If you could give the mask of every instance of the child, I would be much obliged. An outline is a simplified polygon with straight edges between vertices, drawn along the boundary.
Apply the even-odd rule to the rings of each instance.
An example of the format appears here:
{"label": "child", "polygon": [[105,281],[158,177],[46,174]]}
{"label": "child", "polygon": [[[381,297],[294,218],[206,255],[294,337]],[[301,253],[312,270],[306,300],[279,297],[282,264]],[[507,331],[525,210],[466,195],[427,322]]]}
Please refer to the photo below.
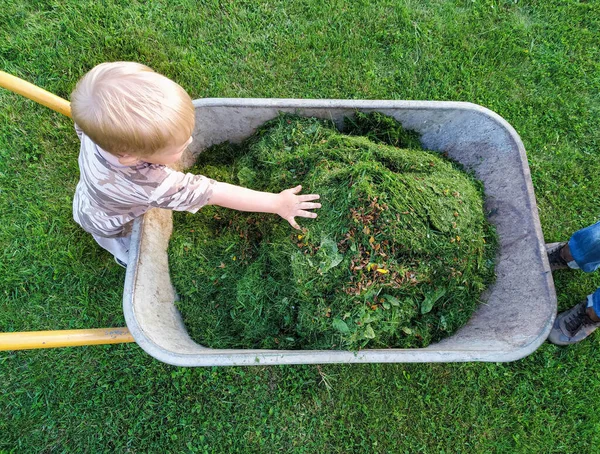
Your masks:
{"label": "child", "polygon": [[[554,243],[549,245],[547,249],[551,270],[572,268],[590,272],[594,271],[600,267],[600,222],[599,222],[574,233],[569,241],[565,243]],[[600,326],[600,288],[592,294],[587,296],[585,300],[558,315],[549,336],[550,341],[558,345],[566,345],[578,342],[587,337]]]}
{"label": "child", "polygon": [[316,218],[316,213],[307,210],[321,208],[320,204],[311,202],[318,199],[319,195],[298,195],[302,186],[285,190],[277,194],[260,192],[216,181],[200,175],[178,172],[166,166],[178,161],[192,140],[195,118],[194,108],[190,97],[178,84],[140,64],[129,62],[102,63],[87,73],[78,83],[72,94],[71,108],[76,130],[81,142],[79,159],[80,179],[76,189],[73,206],[74,219],[81,227],[92,235],[99,245],[110,252],[121,266],[127,266],[131,222],[153,207],[196,213],[204,204],[216,205],[242,211],[274,213],[285,219],[295,228],[300,229],[294,217]]}

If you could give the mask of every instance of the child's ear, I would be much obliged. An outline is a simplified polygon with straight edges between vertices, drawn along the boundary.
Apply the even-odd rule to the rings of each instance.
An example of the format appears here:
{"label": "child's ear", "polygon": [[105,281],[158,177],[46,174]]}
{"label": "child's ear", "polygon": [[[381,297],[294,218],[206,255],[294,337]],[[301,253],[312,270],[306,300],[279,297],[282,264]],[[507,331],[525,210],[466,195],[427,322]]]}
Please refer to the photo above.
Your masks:
{"label": "child's ear", "polygon": [[123,165],[131,165],[135,164],[140,160],[136,157],[128,154],[124,154],[118,157],[118,159],[120,164]]}

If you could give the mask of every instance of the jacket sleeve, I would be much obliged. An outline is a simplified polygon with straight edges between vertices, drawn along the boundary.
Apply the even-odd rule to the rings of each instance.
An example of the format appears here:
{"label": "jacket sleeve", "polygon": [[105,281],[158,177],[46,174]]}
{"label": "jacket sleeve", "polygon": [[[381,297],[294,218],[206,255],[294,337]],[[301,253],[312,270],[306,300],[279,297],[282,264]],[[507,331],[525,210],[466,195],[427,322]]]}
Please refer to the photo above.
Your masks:
{"label": "jacket sleeve", "polygon": [[194,213],[204,206],[208,203],[212,194],[212,189],[215,181],[204,176],[180,172],[167,168],[166,177],[156,188],[150,196],[150,206],[159,208],[170,209],[176,211],[187,211]]}

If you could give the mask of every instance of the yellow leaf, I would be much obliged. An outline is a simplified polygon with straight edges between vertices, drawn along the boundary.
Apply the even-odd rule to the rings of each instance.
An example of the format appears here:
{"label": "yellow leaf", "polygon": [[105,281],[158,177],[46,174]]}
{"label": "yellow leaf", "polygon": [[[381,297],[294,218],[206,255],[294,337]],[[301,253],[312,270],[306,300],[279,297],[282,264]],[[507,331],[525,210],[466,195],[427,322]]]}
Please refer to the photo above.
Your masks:
{"label": "yellow leaf", "polygon": [[372,243],[370,244],[374,243],[375,240],[373,236],[371,236],[369,240],[369,243]]}
{"label": "yellow leaf", "polygon": [[389,270],[377,268],[379,269],[375,270],[381,274],[385,274],[389,273]]}

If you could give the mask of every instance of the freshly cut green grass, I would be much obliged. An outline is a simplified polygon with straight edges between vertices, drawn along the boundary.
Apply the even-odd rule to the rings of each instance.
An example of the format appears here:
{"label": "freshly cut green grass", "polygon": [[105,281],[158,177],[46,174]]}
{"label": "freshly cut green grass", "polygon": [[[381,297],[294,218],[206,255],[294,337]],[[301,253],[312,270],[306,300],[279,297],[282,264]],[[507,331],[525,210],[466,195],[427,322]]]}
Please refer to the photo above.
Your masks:
{"label": "freshly cut green grass", "polygon": [[340,134],[333,124],[317,119],[283,115],[265,124],[241,146],[225,144],[213,147],[202,154],[192,172],[262,191],[276,192],[302,183],[305,193],[320,193],[323,207],[315,221],[305,221],[302,233],[292,230],[287,222],[275,216],[206,207],[197,214],[176,213],[170,249],[170,261],[174,283],[182,299],[178,304],[193,337],[204,346],[216,348],[267,348],[346,349],[400,347],[404,348],[423,347],[454,332],[467,321],[477,305],[479,295],[493,277],[494,237],[484,216],[482,185],[437,153],[422,151],[415,136],[407,134],[396,120],[376,113],[366,115],[357,113],[351,132],[371,134],[375,139],[395,143],[398,147],[375,142],[361,136]]}
{"label": "freshly cut green grass", "polygon": [[[94,65],[103,61],[132,60],[145,63],[182,84],[193,97],[262,97],[435,100],[469,101],[489,107],[508,121],[520,135],[526,148],[544,236],[548,242],[567,239],[573,231],[596,221],[600,215],[600,188],[595,182],[600,172],[600,77],[600,2],[567,0],[299,1],[120,2],[4,0],[0,8],[0,68],[67,98],[79,78]],[[274,367],[175,368],[155,361],[134,344],[0,353],[0,451],[11,453],[221,452],[346,453],[598,453],[600,444],[600,333],[566,349],[545,344],[527,358],[511,363],[325,365]],[[125,273],[71,219],[71,201],[77,178],[77,140],[70,121],[0,88],[0,312],[0,331],[124,326],[121,289]],[[600,286],[600,273],[554,272],[559,309],[567,309]]]}

